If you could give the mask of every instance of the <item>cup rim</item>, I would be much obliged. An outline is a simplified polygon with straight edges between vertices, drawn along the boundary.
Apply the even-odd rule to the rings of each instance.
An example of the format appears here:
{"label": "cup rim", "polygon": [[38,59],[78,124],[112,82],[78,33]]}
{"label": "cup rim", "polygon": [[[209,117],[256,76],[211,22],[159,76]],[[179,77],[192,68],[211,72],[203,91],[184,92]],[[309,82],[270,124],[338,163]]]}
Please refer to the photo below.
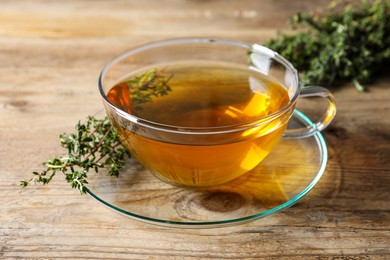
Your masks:
{"label": "cup rim", "polygon": [[[239,131],[249,129],[264,124],[281,116],[291,109],[295,104],[299,96],[301,85],[298,73],[294,66],[285,58],[278,53],[264,46],[258,44],[250,45],[242,42],[225,40],[212,38],[177,38],[173,39],[152,42],[135,47],[115,57],[104,66],[99,76],[98,83],[98,88],[105,104],[109,106],[120,116],[133,123],[149,128],[166,132],[189,134],[216,134]],[[236,124],[220,126],[204,127],[194,127],[171,125],[159,123],[144,119],[125,112],[111,103],[103,89],[103,79],[111,67],[116,63],[130,56],[149,49],[170,45],[179,44],[188,44],[191,43],[212,43],[229,45],[243,48],[253,53],[259,53],[254,46],[260,47],[267,52],[272,54],[272,58],[281,64],[292,72],[297,85],[296,89],[289,103],[269,115],[247,122]]]}

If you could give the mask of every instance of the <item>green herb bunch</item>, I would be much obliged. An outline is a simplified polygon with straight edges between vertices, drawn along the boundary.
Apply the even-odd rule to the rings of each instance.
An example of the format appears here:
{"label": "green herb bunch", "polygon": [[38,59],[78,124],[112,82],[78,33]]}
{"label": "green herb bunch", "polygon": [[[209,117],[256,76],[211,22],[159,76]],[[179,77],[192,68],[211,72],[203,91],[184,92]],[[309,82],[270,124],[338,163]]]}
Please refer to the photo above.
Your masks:
{"label": "green herb bunch", "polygon": [[359,5],[354,7],[350,5],[342,7],[340,3],[332,2],[329,6],[328,14],[320,15],[313,15],[302,13],[297,13],[289,20],[292,29],[304,30],[292,35],[279,35],[274,39],[269,40],[265,45],[278,52],[293,63],[298,70],[304,72],[303,84],[322,84],[327,87],[338,85],[351,80],[359,92],[365,90],[362,84],[370,82],[381,73],[385,73],[384,69],[390,62],[390,27],[389,2],[377,0],[373,1],[361,1]]}
{"label": "green herb bunch", "polygon": [[67,182],[74,188],[78,189],[82,193],[84,193],[84,187],[87,183],[87,174],[91,169],[97,173],[100,168],[108,168],[108,174],[114,176],[118,176],[120,170],[124,167],[126,158],[130,157],[130,153],[122,146],[117,135],[113,129],[108,117],[99,120],[89,115],[85,123],[78,122],[73,133],[60,135],[60,144],[66,150],[65,155],[56,157],[43,163],[45,169],[40,172],[33,172],[34,177],[27,181],[21,181],[21,186],[25,187],[31,183],[37,183],[48,184],[58,172],[63,173]]}

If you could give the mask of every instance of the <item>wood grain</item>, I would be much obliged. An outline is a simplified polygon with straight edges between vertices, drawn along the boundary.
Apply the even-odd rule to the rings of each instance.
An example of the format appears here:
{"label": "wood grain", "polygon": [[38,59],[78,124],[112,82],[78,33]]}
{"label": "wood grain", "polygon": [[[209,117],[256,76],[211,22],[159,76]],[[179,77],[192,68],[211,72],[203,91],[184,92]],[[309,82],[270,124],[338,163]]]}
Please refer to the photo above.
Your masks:
{"label": "wood grain", "polygon": [[248,259],[252,258],[283,259],[390,259],[390,186],[390,115],[390,78],[382,78],[370,87],[367,93],[357,93],[351,85],[334,91],[339,109],[335,123],[324,133],[330,152],[328,168],[322,180],[305,199],[290,209],[261,220],[240,226],[216,229],[190,230],[158,227],[127,219],[106,209],[87,196],[81,196],[60,179],[47,186],[37,186],[20,191],[18,181],[29,178],[32,171],[39,169],[40,163],[53,154],[62,153],[58,145],[58,134],[71,131],[76,121],[100,110],[102,106],[97,90],[97,80],[100,70],[107,61],[127,49],[147,42],[175,37],[210,36],[241,41],[261,43],[275,35],[277,30],[286,28],[285,19],[298,10],[316,10],[324,7],[329,1],[231,1],[127,1],[117,0],[83,1],[79,0],[63,1],[19,1],[7,0],[1,2],[0,15],[0,253],[0,259],[51,259],[56,258],[85,259],[219,259]]}

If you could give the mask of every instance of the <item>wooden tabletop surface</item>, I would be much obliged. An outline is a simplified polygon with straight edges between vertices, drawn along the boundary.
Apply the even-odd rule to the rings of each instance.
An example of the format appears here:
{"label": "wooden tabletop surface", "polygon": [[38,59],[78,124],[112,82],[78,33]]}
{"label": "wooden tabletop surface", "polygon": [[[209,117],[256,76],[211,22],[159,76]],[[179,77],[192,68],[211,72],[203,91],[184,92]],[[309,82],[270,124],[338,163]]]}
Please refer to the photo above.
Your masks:
{"label": "wooden tabletop surface", "polygon": [[176,37],[207,36],[252,43],[262,43],[276,35],[277,30],[287,29],[286,19],[297,11],[317,10],[326,6],[329,1],[267,1],[216,1],[170,1],[166,0],[138,1],[113,0],[27,1],[2,0],[0,11],[0,259],[32,258],[141,259],[190,259],[205,258],[242,259],[256,258],[295,259],[299,257],[321,259],[390,259],[390,85],[390,78],[379,78],[366,93],[358,93],[351,84],[333,91],[338,104],[338,113],[333,125],[323,133],[329,149],[329,160],[325,174],[315,188],[300,202],[291,208],[266,218],[244,225],[215,229],[181,229],[160,227],[128,219],[109,210],[87,196],[81,196],[60,178],[45,186],[35,186],[22,190],[17,186],[20,180],[29,178],[33,170],[39,170],[42,162],[63,151],[58,144],[58,135],[64,132],[71,132],[76,122],[101,109],[102,105],[97,89],[97,80],[100,70],[111,58],[132,47],[152,41]]}

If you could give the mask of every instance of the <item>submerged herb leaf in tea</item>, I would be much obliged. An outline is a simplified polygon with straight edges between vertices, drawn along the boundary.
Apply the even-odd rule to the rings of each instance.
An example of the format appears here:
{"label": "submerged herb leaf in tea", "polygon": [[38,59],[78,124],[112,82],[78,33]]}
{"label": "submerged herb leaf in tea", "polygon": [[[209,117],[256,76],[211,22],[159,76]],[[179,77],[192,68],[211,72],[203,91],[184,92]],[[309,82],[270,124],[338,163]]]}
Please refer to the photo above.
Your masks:
{"label": "submerged herb leaf in tea", "polygon": [[381,74],[385,73],[385,69],[390,63],[390,25],[389,2],[381,0],[371,1],[360,1],[360,6],[347,5],[342,9],[340,3],[334,1],[330,4],[328,14],[318,16],[302,13],[296,13],[290,21],[293,29],[300,25],[304,27],[305,31],[292,35],[280,35],[264,44],[268,47],[276,51],[293,63],[298,70],[304,72],[303,84],[322,84],[327,87],[338,85],[348,81],[352,82],[358,91],[364,91],[363,83],[368,83]]}
{"label": "submerged herb leaf in tea", "polygon": [[152,101],[152,97],[158,97],[163,96],[168,94],[171,89],[168,83],[172,77],[172,73],[168,78],[161,74],[161,71],[157,71],[156,69],[153,69],[131,78],[126,82],[129,88],[129,91],[132,103],[135,107],[140,108],[140,104],[146,103]]}

